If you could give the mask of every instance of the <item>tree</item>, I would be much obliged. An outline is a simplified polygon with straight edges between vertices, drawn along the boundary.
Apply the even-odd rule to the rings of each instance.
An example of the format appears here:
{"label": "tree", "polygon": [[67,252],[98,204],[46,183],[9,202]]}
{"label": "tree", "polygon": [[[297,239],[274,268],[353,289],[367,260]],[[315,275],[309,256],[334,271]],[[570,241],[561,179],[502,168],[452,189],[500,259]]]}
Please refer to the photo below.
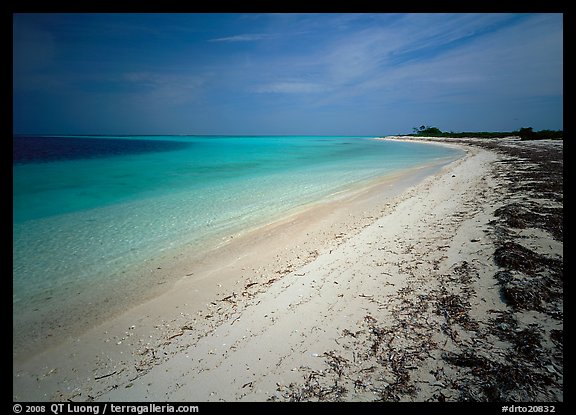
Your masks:
{"label": "tree", "polygon": [[521,140],[527,140],[534,139],[536,134],[533,130],[533,128],[531,127],[527,127],[523,128],[521,128],[516,132],[520,136]]}
{"label": "tree", "polygon": [[435,127],[421,125],[419,128],[414,127],[413,130],[416,135],[427,136],[436,136],[441,135],[443,134],[441,130]]}

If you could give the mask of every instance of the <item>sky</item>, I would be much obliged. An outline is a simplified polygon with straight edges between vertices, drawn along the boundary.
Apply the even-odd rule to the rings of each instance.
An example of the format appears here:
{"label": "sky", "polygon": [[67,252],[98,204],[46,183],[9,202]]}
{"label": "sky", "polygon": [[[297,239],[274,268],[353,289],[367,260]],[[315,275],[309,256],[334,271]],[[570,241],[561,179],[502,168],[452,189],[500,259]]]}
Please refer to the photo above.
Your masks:
{"label": "sky", "polygon": [[331,135],[376,135],[410,133],[415,126],[434,126],[444,131],[510,131],[525,127],[539,129],[563,129],[563,14],[535,14],[439,14],[425,13],[403,14],[255,14],[138,14],[31,14],[13,14],[13,132],[19,134],[66,134]]}

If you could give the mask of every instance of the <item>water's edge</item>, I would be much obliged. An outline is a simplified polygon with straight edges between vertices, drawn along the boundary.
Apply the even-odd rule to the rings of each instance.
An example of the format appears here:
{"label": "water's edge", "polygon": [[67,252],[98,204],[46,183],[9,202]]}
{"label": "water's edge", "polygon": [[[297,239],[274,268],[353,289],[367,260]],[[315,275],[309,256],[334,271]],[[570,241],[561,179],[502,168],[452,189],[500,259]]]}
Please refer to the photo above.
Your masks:
{"label": "water's edge", "polygon": [[363,181],[343,188],[326,197],[302,204],[286,211],[280,212],[264,221],[256,221],[247,226],[227,228],[205,240],[166,248],[151,255],[130,269],[118,269],[118,275],[110,276],[116,287],[111,293],[109,284],[92,284],[89,290],[83,290],[73,285],[67,286],[66,291],[42,293],[47,296],[41,299],[43,307],[23,309],[13,306],[13,355],[21,358],[58,343],[64,339],[76,336],[88,329],[129,309],[164,293],[181,279],[193,275],[201,264],[208,262],[235,244],[241,245],[247,240],[271,227],[282,229],[281,224],[291,220],[317,215],[329,206],[333,209],[348,209],[355,206],[353,201],[378,190],[381,194],[377,196],[381,202],[384,196],[390,198],[438,171],[447,164],[459,158],[455,156],[438,161]]}

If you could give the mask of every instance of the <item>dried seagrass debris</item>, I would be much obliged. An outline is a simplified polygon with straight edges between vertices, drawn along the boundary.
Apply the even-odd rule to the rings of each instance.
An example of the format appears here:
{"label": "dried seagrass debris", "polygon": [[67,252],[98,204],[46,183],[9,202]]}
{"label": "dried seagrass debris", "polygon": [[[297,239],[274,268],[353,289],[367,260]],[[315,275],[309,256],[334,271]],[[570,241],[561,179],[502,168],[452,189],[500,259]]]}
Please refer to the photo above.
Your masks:
{"label": "dried seagrass debris", "polygon": [[518,203],[512,203],[499,208],[494,212],[494,216],[500,218],[507,226],[515,228],[523,229],[530,226],[530,224],[536,222],[534,219],[539,216],[523,206]]}
{"label": "dried seagrass debris", "polygon": [[507,356],[506,362],[503,363],[481,355],[472,349],[468,349],[461,353],[446,352],[442,354],[442,358],[451,365],[462,368],[467,371],[469,376],[462,376],[453,382],[452,386],[460,392],[459,401],[490,401],[533,400],[544,387],[555,384],[555,380],[548,371],[544,370],[539,366],[529,364],[511,354]]}
{"label": "dried seagrass debris", "polygon": [[562,261],[541,255],[515,242],[508,241],[503,243],[496,250],[494,254],[494,259],[497,265],[505,269],[523,272],[530,276],[540,272],[547,271],[555,276],[562,278],[563,274]]}
{"label": "dried seagrass debris", "polygon": [[468,284],[472,282],[473,278],[478,278],[479,274],[477,269],[467,261],[462,261],[461,263],[453,268],[453,274],[459,277],[459,282],[463,284]]}
{"label": "dried seagrass debris", "polygon": [[541,346],[542,336],[540,328],[535,325],[532,325],[524,329],[516,331],[513,338],[514,350],[521,355],[529,357],[534,357],[540,354]]}
{"label": "dried seagrass debris", "polygon": [[516,330],[518,326],[518,322],[516,318],[514,313],[510,311],[492,310],[488,310],[488,313],[493,314],[497,314],[497,317],[488,319],[488,331],[503,340],[508,340],[507,335],[512,331]]}
{"label": "dried seagrass debris", "polygon": [[501,292],[503,300],[515,310],[530,310],[539,311],[547,314],[556,319],[561,318],[563,313],[558,309],[562,301],[563,295],[563,288],[560,281],[551,277],[528,277],[521,275],[517,275],[507,274],[500,272],[494,276],[501,283]]}
{"label": "dried seagrass debris", "polygon": [[563,349],[563,330],[554,329],[550,331],[550,337],[553,342],[561,349]]}
{"label": "dried seagrass debris", "polygon": [[514,242],[509,241],[502,244],[494,253],[494,258],[497,265],[506,269],[498,271],[495,275],[495,279],[500,283],[502,296],[505,302],[517,310],[533,310],[543,312],[557,319],[562,318],[562,313],[558,309],[563,297],[563,261],[541,255]]}
{"label": "dried seagrass debris", "polygon": [[[339,401],[348,398],[351,390],[379,401],[399,401],[402,397],[414,395],[417,390],[410,373],[416,369],[422,361],[430,357],[430,351],[438,347],[432,339],[433,334],[426,325],[419,324],[406,312],[408,308],[402,307],[403,313],[399,314],[400,320],[392,326],[381,325],[372,315],[366,315],[364,319],[365,329],[352,331],[344,328],[341,332],[347,343],[346,349],[352,352],[353,358],[342,356],[339,352],[334,350],[323,353],[326,367],[323,371],[311,371],[300,384],[293,383],[278,390],[282,395],[270,399],[277,400],[300,401]],[[410,303],[418,308],[422,304],[418,300]]]}
{"label": "dried seagrass debris", "polygon": [[557,240],[562,240],[563,232],[563,208],[559,207],[546,207],[533,203],[529,204],[529,208],[518,203],[512,203],[499,208],[494,212],[494,216],[498,217],[508,227],[520,229],[531,228],[539,228],[547,231]]}
{"label": "dried seagrass debris", "polygon": [[542,353],[542,342],[543,338],[541,329],[538,325],[533,324],[521,330],[517,320],[512,312],[498,312],[498,317],[489,320],[488,332],[499,338],[512,344],[514,351],[520,355],[528,358],[532,358]]}
{"label": "dried seagrass debris", "polygon": [[349,363],[347,359],[339,355],[333,351],[323,353],[327,357],[326,361],[329,366],[334,372],[338,374],[338,377],[342,377],[346,368],[349,367]]}
{"label": "dried seagrass debris", "polygon": [[509,271],[505,270],[502,270],[497,272],[494,276],[495,279],[501,284],[505,284],[510,282],[514,279],[514,275]]}
{"label": "dried seagrass debris", "polygon": [[[457,341],[457,334],[451,326],[456,323],[466,330],[473,331],[477,331],[479,328],[478,322],[470,317],[469,312],[471,309],[471,303],[465,298],[470,296],[466,295],[451,294],[443,286],[439,291],[434,302],[435,306],[435,313],[442,316],[446,319],[446,322],[441,325],[443,332],[453,339],[452,340]],[[466,292],[466,287],[460,287],[461,290]]]}
{"label": "dried seagrass debris", "polygon": [[[418,368],[420,362],[430,357],[430,351],[437,348],[437,344],[432,339],[433,334],[427,326],[417,324],[413,319],[407,318],[407,314],[402,314],[405,320],[400,320],[396,325],[389,327],[378,326],[376,321],[371,321],[368,331],[371,355],[375,357],[379,367],[387,374],[387,380],[384,385],[380,384],[370,389],[382,401],[398,401],[403,396],[415,394],[417,390],[410,376],[411,371]],[[421,309],[421,301],[412,303],[417,309]],[[406,341],[409,346],[405,346]]]}
{"label": "dried seagrass debris", "polygon": [[502,295],[506,303],[516,309],[535,310],[542,310],[542,302],[540,293],[533,288],[534,284],[529,281],[523,280],[515,280],[504,284],[501,288]]}
{"label": "dried seagrass debris", "polygon": [[269,398],[270,401],[285,400],[291,402],[318,401],[342,401],[348,391],[335,380],[331,383],[325,384],[325,380],[326,374],[321,371],[310,371],[305,377],[305,382],[301,385],[292,383],[287,386],[279,385],[277,390],[282,396],[273,396]]}
{"label": "dried seagrass debris", "polygon": [[524,148],[517,146],[501,146],[496,143],[493,145],[481,145],[481,147],[491,147],[499,152],[511,156],[510,161],[515,168],[509,171],[510,190],[514,192],[524,193],[531,192],[540,197],[562,202],[563,188],[563,151],[561,147],[556,148],[550,147],[532,147]]}

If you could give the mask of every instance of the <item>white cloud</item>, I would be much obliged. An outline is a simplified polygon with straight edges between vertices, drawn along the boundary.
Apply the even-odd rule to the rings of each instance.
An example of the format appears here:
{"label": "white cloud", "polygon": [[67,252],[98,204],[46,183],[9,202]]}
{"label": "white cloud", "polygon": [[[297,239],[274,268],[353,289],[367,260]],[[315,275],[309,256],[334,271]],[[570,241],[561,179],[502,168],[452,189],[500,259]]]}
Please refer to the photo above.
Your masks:
{"label": "white cloud", "polygon": [[255,33],[257,34],[242,34],[219,38],[211,39],[210,38],[209,42],[252,42],[273,39],[277,36],[273,34]]}
{"label": "white cloud", "polygon": [[325,56],[325,82],[333,87],[317,104],[325,105],[341,101],[351,97],[364,97],[388,103],[403,100],[439,102],[448,99],[467,100],[472,102],[480,97],[487,99],[508,99],[516,97],[557,95],[562,93],[562,26],[558,24],[558,16],[544,15],[527,16],[513,24],[502,24],[505,15],[477,15],[449,16],[446,26],[439,25],[442,19],[435,15],[429,25],[424,25],[424,16],[412,16],[390,27],[361,31],[333,47]]}
{"label": "white cloud", "polygon": [[256,86],[254,90],[260,93],[274,93],[295,94],[299,94],[318,93],[327,91],[329,88],[325,85],[317,83],[309,82],[274,82],[270,83]]}

